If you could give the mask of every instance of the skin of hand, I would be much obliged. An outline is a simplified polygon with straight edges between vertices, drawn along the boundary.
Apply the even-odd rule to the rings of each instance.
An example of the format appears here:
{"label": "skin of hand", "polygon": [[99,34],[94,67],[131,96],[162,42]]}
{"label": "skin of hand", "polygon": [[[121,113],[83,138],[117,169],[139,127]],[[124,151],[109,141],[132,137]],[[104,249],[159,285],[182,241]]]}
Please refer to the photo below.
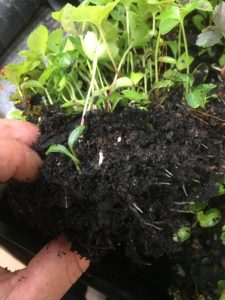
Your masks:
{"label": "skin of hand", "polygon": [[[89,261],[70,250],[70,243],[63,236],[51,242],[46,246],[33,258],[25,269],[15,272],[10,272],[0,267],[0,300],[59,300],[87,269],[89,265]],[[0,182],[5,182],[10,179],[13,178],[19,181],[30,181],[35,179],[42,164],[42,161],[36,152],[32,150],[30,146],[37,140],[39,133],[38,128],[34,125],[27,122],[12,120],[0,119]]]}

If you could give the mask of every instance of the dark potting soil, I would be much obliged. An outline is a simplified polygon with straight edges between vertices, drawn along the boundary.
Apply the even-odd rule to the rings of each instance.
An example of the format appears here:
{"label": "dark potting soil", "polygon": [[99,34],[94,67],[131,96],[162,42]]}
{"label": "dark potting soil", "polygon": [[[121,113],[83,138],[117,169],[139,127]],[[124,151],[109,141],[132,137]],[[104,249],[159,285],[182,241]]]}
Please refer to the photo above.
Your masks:
{"label": "dark potting soil", "polygon": [[74,148],[81,162],[81,174],[77,171],[72,161],[64,155],[56,153],[46,156],[45,152],[51,144],[62,144],[66,146],[69,134],[79,123],[79,118],[66,116],[63,111],[54,106],[47,111],[40,125],[41,137],[35,148],[45,161],[38,180],[31,184],[11,183],[8,189],[9,200],[16,215],[24,219],[42,232],[51,236],[65,233],[79,253],[93,259],[97,259],[110,250],[122,246],[132,259],[137,259],[174,253],[181,249],[181,245],[173,242],[172,237],[181,224],[189,224],[192,220],[192,214],[182,213],[188,202],[209,201],[216,193],[216,185],[223,177],[224,172],[225,138],[223,123],[221,119],[225,118],[224,103],[217,101],[208,106],[207,113],[193,110],[180,102],[181,96],[179,88],[176,93],[171,94],[163,105],[154,106],[150,112],[129,108],[117,113],[111,113],[92,111],[86,117],[86,131]]}

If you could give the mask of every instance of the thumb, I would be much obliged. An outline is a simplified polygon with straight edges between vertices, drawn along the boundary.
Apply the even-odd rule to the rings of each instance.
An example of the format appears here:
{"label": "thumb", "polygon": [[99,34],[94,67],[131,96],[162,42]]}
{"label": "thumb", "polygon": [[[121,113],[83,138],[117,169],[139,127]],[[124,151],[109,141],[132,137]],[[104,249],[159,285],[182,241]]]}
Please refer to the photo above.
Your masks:
{"label": "thumb", "polygon": [[11,292],[7,299],[8,300],[22,299],[25,300],[57,300],[62,298],[62,297],[72,285],[72,284],[76,282],[81,275],[85,272],[89,265],[89,261],[86,259],[81,257],[70,250],[70,245],[64,236],[57,239],[51,242],[40,251],[31,261],[26,269],[20,272],[21,280],[18,280],[16,286]]}

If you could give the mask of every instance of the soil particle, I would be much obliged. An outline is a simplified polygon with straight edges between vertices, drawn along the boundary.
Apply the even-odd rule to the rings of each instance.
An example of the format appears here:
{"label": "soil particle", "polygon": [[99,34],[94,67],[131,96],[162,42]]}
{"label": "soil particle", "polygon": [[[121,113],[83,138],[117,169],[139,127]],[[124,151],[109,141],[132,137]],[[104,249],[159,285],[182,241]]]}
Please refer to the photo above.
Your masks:
{"label": "soil particle", "polygon": [[167,101],[162,105],[154,106],[150,112],[129,108],[121,112],[109,113],[93,111],[88,113],[85,121],[86,129],[84,135],[75,146],[75,150],[81,163],[81,173],[78,173],[72,161],[64,155],[56,153],[46,156],[45,152],[51,144],[62,144],[66,146],[69,134],[79,123],[79,118],[66,116],[64,112],[53,105],[46,113],[40,125],[41,135],[39,143],[34,147],[45,161],[39,179],[33,184],[24,184],[10,183],[8,191],[9,199],[17,216],[26,220],[40,231],[53,237],[63,233],[67,236],[76,250],[81,254],[92,259],[97,259],[113,248],[124,247],[127,255],[134,260],[151,256],[158,257],[164,254],[176,253],[181,247],[172,241],[172,235],[180,225],[189,224],[192,220],[190,214],[181,213],[188,202],[209,201],[216,193],[216,184],[224,175],[225,135],[221,120],[225,118],[223,102],[214,102],[207,110],[208,115],[201,111],[192,110],[180,101],[180,90],[170,95]]}

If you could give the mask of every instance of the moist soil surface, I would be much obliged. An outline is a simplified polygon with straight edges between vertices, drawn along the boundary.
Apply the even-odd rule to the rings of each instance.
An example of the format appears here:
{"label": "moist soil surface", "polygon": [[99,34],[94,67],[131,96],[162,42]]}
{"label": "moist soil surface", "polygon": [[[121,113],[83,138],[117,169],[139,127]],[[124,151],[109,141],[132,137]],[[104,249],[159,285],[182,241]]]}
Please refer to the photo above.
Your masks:
{"label": "moist soil surface", "polygon": [[[176,89],[163,104],[153,105],[150,112],[141,111],[131,107],[119,112],[110,113],[93,111],[89,112],[85,121],[86,129],[81,139],[75,144],[74,149],[81,163],[81,172],[79,173],[71,159],[59,153],[44,154],[51,144],[64,144],[67,148],[67,140],[70,133],[81,122],[78,117],[66,116],[64,112],[55,106],[47,110],[40,126],[41,136],[38,144],[34,146],[44,160],[44,164],[37,181],[33,183],[9,183],[7,197],[17,217],[22,218],[41,232],[50,236],[55,236],[62,233],[66,234],[73,246],[80,254],[92,259],[97,260],[109,251],[122,248],[131,261],[147,262],[165,255],[171,259],[171,266],[182,280],[187,284],[187,299],[193,299],[193,291],[200,282],[204,291],[208,282],[201,283],[203,274],[192,267],[201,265],[203,257],[210,258],[205,265],[205,275],[209,272],[207,266],[212,266],[212,258],[219,267],[215,281],[224,271],[221,261],[222,245],[215,246],[216,225],[213,229],[202,231],[197,224],[193,229],[193,236],[185,243],[174,243],[172,236],[182,224],[193,224],[194,214],[184,212],[189,202],[209,202],[209,207],[214,205],[221,206],[221,197],[213,199],[217,192],[217,183],[223,179],[225,166],[225,136],[224,123],[225,117],[224,104],[222,100],[212,102],[207,105],[207,110],[193,110],[181,102],[182,90]],[[178,293],[180,283],[177,282],[172,293]],[[187,280],[183,273],[193,276],[194,271],[195,277]]]}

